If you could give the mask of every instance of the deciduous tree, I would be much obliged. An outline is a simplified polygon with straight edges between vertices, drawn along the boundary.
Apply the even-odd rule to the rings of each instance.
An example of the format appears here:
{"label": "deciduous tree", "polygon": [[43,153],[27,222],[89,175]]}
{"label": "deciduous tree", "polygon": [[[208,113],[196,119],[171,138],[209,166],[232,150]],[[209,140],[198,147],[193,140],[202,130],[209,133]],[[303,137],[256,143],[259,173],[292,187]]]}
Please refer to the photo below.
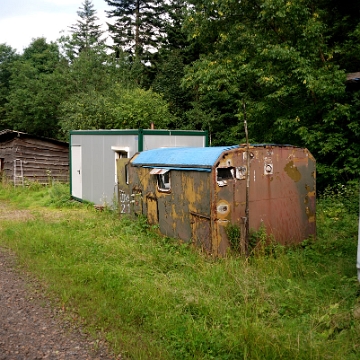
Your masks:
{"label": "deciduous tree", "polygon": [[[235,137],[223,137],[220,127],[225,128],[240,141],[243,139],[242,102],[246,102],[250,136],[253,141],[287,143],[308,147],[318,160],[319,183],[330,177],[347,176],[339,170],[347,168],[349,162],[353,163],[354,159],[346,156],[347,150],[359,142],[350,130],[352,123],[350,108],[345,91],[345,72],[334,59],[338,48],[329,43],[329,32],[327,20],[327,9],[320,7],[321,3],[314,1],[249,0],[216,2],[209,0],[194,0],[192,10],[186,23],[190,38],[196,38],[203,45],[200,59],[188,66],[183,82],[185,87],[197,92],[202,107],[217,110],[220,126],[216,132],[218,139],[225,143]],[[358,170],[360,163],[356,160]]]}
{"label": "deciduous tree", "polygon": [[10,90],[5,107],[6,111],[6,122],[11,129],[27,132],[35,135],[51,137],[56,137],[59,129],[57,115],[57,109],[62,97],[62,86],[54,78],[54,72],[58,65],[60,58],[58,46],[54,43],[47,43],[45,38],[34,39],[17,61],[13,62],[11,68],[11,77],[9,81]]}
{"label": "deciduous tree", "polygon": [[8,101],[7,98],[9,94],[10,90],[10,80],[12,72],[11,68],[12,64],[19,56],[16,52],[16,50],[4,43],[5,44],[0,44],[0,129],[5,129],[3,128],[9,127],[5,120],[6,116],[5,105]]}

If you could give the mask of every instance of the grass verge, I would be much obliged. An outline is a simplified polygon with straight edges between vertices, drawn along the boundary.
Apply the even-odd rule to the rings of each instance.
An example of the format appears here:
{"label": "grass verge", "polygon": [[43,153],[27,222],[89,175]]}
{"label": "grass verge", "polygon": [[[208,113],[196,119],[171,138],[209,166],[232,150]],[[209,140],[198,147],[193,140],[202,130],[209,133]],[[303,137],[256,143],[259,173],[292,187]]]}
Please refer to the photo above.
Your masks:
{"label": "grass verge", "polygon": [[[357,359],[360,355],[360,328],[357,313],[359,288],[356,277],[357,212],[350,210],[339,195],[329,194],[319,200],[317,213],[318,237],[316,241],[308,241],[295,248],[274,247],[269,254],[246,259],[234,256],[216,260],[207,257],[189,246],[168,238],[159,236],[141,219],[135,221],[125,218],[120,219],[111,211],[97,212],[90,206],[69,200],[67,185],[57,184],[49,188],[34,185],[27,188],[0,187],[0,245],[15,251],[22,266],[42,282],[54,306],[62,309],[65,315],[93,335],[105,338],[115,352],[132,359]],[[22,216],[3,216],[21,211]]]}

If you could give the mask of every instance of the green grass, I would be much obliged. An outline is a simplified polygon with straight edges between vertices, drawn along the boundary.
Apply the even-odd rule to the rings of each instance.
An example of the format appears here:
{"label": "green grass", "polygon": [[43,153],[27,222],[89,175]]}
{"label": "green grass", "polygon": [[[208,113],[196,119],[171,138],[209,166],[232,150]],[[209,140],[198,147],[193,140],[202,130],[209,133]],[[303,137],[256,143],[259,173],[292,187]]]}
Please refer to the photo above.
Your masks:
{"label": "green grass", "polygon": [[27,188],[0,187],[0,205],[6,206],[7,212],[23,210],[29,215],[18,218],[0,217],[0,245],[15,251],[23,268],[32,273],[43,284],[54,306],[60,309],[72,321],[83,326],[92,336],[105,338],[115,352],[134,359],[360,359],[360,324],[353,311],[360,306],[358,299],[359,286],[356,278],[357,210],[358,198],[355,192],[346,197],[329,193],[318,201],[316,241],[307,241],[295,248],[273,247],[264,254],[246,259],[232,255],[218,260],[207,257],[191,247],[168,238],[159,236],[141,219],[135,221],[125,218],[120,219],[111,211],[96,212],[91,205],[70,201],[68,186],[58,184],[51,187],[31,186]]}

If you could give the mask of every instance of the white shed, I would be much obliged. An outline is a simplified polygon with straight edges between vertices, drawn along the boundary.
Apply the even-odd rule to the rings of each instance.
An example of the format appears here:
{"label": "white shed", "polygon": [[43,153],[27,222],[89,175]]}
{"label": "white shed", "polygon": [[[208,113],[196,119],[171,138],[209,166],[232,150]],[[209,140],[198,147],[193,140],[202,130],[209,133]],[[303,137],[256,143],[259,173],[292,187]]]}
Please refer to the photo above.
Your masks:
{"label": "white shed", "polygon": [[71,196],[76,199],[82,201],[90,201],[97,205],[113,205],[117,192],[117,184],[116,161],[119,158],[131,158],[135,153],[156,148],[167,147],[203,147],[208,146],[208,137],[206,131],[170,130],[135,129],[133,130],[75,130],[70,132],[70,188]]}

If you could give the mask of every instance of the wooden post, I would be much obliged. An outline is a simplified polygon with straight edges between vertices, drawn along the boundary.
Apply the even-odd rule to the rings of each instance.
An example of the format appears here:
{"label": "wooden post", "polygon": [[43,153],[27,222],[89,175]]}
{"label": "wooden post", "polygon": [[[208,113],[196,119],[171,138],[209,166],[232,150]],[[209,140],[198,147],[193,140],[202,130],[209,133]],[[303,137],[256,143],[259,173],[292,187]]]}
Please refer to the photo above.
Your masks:
{"label": "wooden post", "polygon": [[245,216],[245,220],[244,218],[245,224],[245,245],[245,253],[248,258],[249,254],[249,197],[250,175],[250,153],[249,148],[248,129],[247,125],[246,108],[245,101],[243,100],[244,122],[244,126],[246,138],[246,155],[247,163],[246,184],[246,197]]}

